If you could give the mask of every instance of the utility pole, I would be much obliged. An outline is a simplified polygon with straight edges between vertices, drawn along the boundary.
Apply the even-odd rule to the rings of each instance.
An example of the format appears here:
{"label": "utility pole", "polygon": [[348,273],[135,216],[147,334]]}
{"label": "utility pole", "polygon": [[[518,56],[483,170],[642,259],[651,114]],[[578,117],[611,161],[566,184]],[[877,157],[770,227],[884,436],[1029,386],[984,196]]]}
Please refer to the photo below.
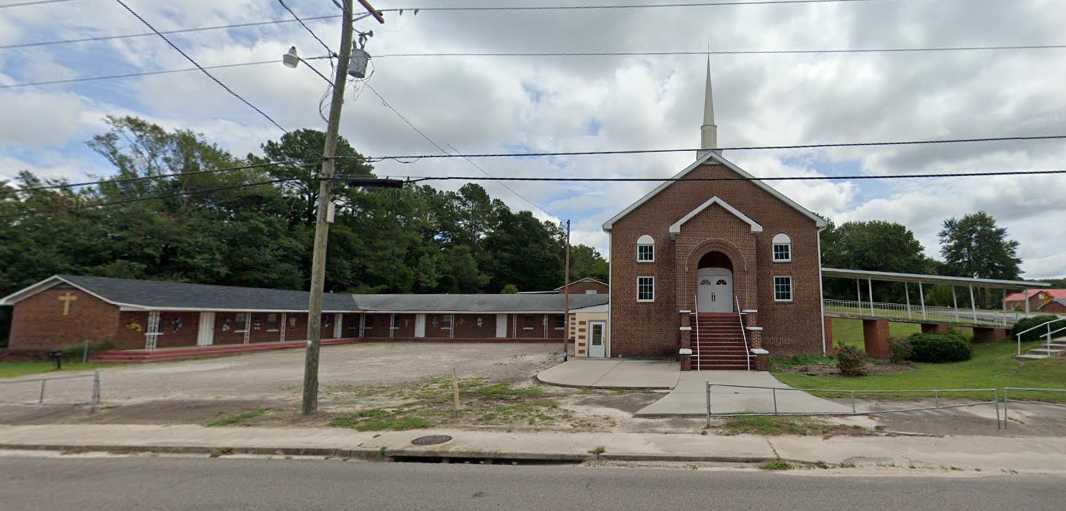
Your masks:
{"label": "utility pole", "polygon": [[565,256],[564,271],[564,330],[563,359],[564,363],[568,358],[568,350],[570,330],[570,298],[569,300],[570,291],[568,287],[570,282],[570,241],[571,221],[568,219],[566,223]]}
{"label": "utility pole", "polygon": [[[329,227],[329,210],[331,205],[333,182],[335,174],[335,156],[339,130],[339,126],[353,42],[353,0],[339,0],[342,4],[341,45],[333,85],[332,96],[324,147],[321,171],[319,177],[319,191],[313,252],[307,335],[308,343],[306,350],[302,411],[304,415],[314,414],[318,407],[318,376],[321,333],[321,321]],[[380,13],[365,0],[358,0],[380,23],[385,23]]]}

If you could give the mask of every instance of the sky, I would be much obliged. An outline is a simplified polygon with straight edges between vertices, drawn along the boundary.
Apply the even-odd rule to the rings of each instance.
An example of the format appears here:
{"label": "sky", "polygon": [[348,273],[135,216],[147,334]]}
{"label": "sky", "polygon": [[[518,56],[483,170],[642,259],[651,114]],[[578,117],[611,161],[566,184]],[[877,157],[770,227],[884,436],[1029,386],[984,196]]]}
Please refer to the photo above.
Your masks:
{"label": "sky", "polygon": [[[385,25],[362,19],[356,29],[374,31],[365,48],[373,55],[370,80],[348,86],[340,133],[366,156],[439,153],[367,88],[368,84],[440,147],[461,152],[574,151],[696,147],[699,143],[706,60],[705,56],[399,57],[388,54],[418,52],[673,51],[894,48],[1065,43],[1066,2],[1059,0],[875,0],[842,3],[549,11],[388,11]],[[711,57],[719,142],[721,147],[1064,134],[1066,123],[1066,49],[1038,50],[780,55],[716,55]],[[238,155],[259,151],[261,143],[281,137],[281,131],[199,72],[32,87],[4,87],[27,82],[190,67],[180,54],[156,36],[0,50],[0,180],[29,169],[43,176],[76,179],[113,173],[106,162],[88,149],[85,141],[106,130],[106,115],[137,115],[169,128],[192,129]],[[930,256],[939,257],[938,233],[945,219],[987,210],[1019,243],[1025,278],[1066,276],[1066,242],[1060,222],[1066,217],[1066,176],[1005,176],[930,180],[777,182],[772,185],[809,209],[835,221],[884,220],[902,223],[914,232]],[[730,151],[724,155],[756,176],[901,174],[929,172],[1060,169],[1066,167],[1066,145],[1060,140],[795,151]],[[310,70],[282,67],[279,56],[292,45],[305,57],[326,52],[299,24],[288,24],[171,35],[173,41],[204,66],[275,59],[277,63],[212,71],[220,79],[289,129],[325,129],[318,106],[327,85]],[[694,160],[694,153],[489,159],[471,163],[462,159],[376,163],[378,176],[522,176],[671,177]],[[482,183],[493,196],[545,219],[572,219],[575,242],[592,245],[608,255],[603,222],[653,188],[655,183],[496,183]],[[38,41],[147,32],[145,27],[113,0],[88,0],[5,8],[0,0],[0,46]],[[288,18],[277,0],[126,0],[131,7],[161,30]],[[374,0],[376,9],[489,5],[476,0]],[[338,14],[331,0],[287,0],[301,18]],[[339,45],[339,20],[309,21],[309,25],[331,48]],[[580,5],[576,0],[507,0],[498,5]],[[658,3],[644,0],[595,0],[599,3]],[[456,189],[462,182],[437,182],[440,189]],[[316,61],[319,71],[329,74],[327,62]]]}

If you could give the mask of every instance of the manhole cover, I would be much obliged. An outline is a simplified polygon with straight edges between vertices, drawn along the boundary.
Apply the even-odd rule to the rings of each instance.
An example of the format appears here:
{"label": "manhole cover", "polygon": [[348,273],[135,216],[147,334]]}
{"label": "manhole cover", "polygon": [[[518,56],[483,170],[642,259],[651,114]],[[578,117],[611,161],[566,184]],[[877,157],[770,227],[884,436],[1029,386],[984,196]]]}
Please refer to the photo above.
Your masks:
{"label": "manhole cover", "polygon": [[453,439],[448,435],[429,435],[416,438],[412,440],[412,444],[417,445],[435,445],[445,443]]}

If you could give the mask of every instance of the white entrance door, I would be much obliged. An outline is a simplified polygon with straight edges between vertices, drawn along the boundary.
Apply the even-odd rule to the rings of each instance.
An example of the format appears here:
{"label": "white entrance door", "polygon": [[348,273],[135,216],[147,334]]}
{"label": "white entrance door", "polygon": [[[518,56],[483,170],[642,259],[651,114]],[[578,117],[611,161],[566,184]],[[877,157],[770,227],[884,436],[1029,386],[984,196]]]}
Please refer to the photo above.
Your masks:
{"label": "white entrance door", "polygon": [[213,344],[213,340],[215,323],[215,312],[200,312],[199,323],[197,334],[197,346],[208,346]]}
{"label": "white entrance door", "polygon": [[730,270],[722,268],[702,268],[697,271],[698,291],[698,312],[733,312],[733,276]]}
{"label": "white entrance door", "polygon": [[601,321],[593,321],[589,323],[589,337],[588,358],[605,358],[605,322]]}

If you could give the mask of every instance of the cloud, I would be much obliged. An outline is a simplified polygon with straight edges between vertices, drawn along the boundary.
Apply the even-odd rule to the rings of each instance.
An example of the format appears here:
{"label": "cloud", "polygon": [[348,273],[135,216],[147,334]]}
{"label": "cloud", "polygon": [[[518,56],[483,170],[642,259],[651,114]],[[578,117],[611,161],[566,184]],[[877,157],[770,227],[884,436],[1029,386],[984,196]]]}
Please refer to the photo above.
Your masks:
{"label": "cloud", "polygon": [[[713,56],[720,145],[777,144],[972,137],[1061,133],[1066,125],[1066,53],[1058,49],[999,52]],[[1066,12],[1046,0],[968,0],[964,2],[896,2],[555,12],[476,12],[391,15],[384,26],[362,20],[357,26],[376,31],[366,48],[374,55],[408,51],[645,50],[758,49],[903,47],[1058,43]],[[467,152],[691,147],[697,145],[702,105],[704,61],[703,57],[403,58],[374,58],[372,85],[415,126],[441,146]],[[78,158],[70,149],[100,130],[104,114],[138,114],[168,127],[197,130],[237,154],[255,150],[261,142],[281,135],[275,127],[197,72],[0,93],[6,114],[0,120],[0,158],[38,164],[46,153]],[[994,214],[1019,242],[1028,275],[1066,274],[1063,241],[1049,234],[1048,219],[1064,215],[1064,178],[1045,176],[916,181],[774,182],[774,186],[808,208],[837,221],[883,219],[905,223],[935,256],[941,221],[982,209]],[[886,174],[960,170],[1047,169],[1063,167],[1066,148],[1058,141],[914,146],[726,154],[756,176]],[[156,37],[0,52],[0,83],[189,66],[187,61]],[[479,169],[460,159],[377,163],[378,174],[400,176],[528,176],[667,177],[692,162],[692,153],[618,156],[478,160]],[[575,240],[607,249],[599,224],[655,186],[650,183],[486,183],[488,191],[517,209],[545,208],[540,218],[573,218]],[[266,65],[216,71],[219,78],[288,128],[323,128],[318,108],[325,84],[309,70]],[[84,2],[10,10],[0,22],[1,43],[145,31],[145,27],[114,3]],[[308,57],[323,51],[298,24],[249,29],[200,32],[173,37],[176,43],[205,65],[275,59],[292,44]],[[347,93],[341,133],[366,155],[386,155],[440,152],[357,83]],[[130,4],[160,29],[252,21],[289,15],[272,2],[188,0],[180,6],[142,0]],[[336,21],[311,23],[316,32],[332,46],[339,40]],[[333,14],[330,3],[292,5],[303,15]],[[452,190],[463,183],[444,180],[433,185]]]}

